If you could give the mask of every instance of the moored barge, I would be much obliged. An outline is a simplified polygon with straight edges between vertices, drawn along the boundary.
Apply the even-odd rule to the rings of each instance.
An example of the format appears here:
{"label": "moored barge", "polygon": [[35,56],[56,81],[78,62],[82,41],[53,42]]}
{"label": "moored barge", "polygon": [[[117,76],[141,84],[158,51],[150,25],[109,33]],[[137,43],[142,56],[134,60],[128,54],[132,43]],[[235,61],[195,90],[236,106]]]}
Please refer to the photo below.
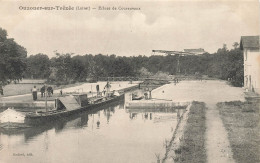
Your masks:
{"label": "moored barge", "polygon": [[74,114],[93,109],[104,105],[110,103],[124,99],[124,95],[123,93],[119,94],[117,91],[116,93],[112,93],[106,96],[102,96],[90,97],[89,99],[87,94],[76,94],[68,95],[55,99],[55,108],[54,108],[50,110],[46,110],[45,112],[41,111],[35,112],[23,113],[10,108],[1,113],[0,118],[0,127],[5,128],[17,128],[35,126],[40,125],[47,122],[58,120],[62,118],[66,118],[71,115]]}

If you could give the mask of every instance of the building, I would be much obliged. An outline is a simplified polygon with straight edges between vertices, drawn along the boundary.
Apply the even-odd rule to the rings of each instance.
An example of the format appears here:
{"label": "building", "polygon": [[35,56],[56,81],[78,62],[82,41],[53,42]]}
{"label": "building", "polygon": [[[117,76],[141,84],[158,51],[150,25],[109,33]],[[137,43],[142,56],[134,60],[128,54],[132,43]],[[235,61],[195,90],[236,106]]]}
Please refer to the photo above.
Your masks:
{"label": "building", "polygon": [[244,63],[244,88],[248,91],[256,92],[256,93],[260,94],[260,51],[259,36],[242,36],[241,39],[240,43],[240,47],[243,51]]}
{"label": "building", "polygon": [[205,49],[201,48],[198,48],[200,49],[184,49],[184,52],[192,53],[196,55],[202,54],[207,52],[203,50]]}

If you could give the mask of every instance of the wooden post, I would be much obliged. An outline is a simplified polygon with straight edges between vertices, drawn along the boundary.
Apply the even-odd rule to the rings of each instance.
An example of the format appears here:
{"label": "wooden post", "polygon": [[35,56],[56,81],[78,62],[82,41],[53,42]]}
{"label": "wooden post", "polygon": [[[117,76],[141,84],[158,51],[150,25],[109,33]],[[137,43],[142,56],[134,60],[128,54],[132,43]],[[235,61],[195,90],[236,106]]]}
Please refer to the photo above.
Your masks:
{"label": "wooden post", "polygon": [[45,87],[45,106],[46,112],[48,112],[47,103],[47,84]]}

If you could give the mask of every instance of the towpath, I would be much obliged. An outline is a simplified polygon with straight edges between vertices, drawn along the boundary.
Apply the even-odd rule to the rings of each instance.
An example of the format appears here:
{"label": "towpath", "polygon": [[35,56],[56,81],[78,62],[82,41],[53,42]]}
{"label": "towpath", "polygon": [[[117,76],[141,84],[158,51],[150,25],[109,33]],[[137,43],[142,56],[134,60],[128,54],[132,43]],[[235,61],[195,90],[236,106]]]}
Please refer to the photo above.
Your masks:
{"label": "towpath", "polygon": [[244,95],[243,90],[244,89],[230,86],[223,81],[183,81],[176,85],[172,84],[166,85],[155,90],[152,96],[155,98],[159,98],[170,99],[177,102],[184,101],[198,101],[205,102],[208,109],[206,113],[206,141],[207,159],[209,163],[230,163],[235,162],[233,158],[231,149],[228,138],[227,132],[223,124],[216,106],[218,102],[230,101],[234,101],[239,100],[244,101]]}
{"label": "towpath", "polygon": [[[87,93],[92,92],[91,95],[95,96],[96,88],[97,85],[99,85],[100,92],[101,90],[102,92],[106,84],[106,82],[98,82],[96,83],[84,83],[84,84],[63,89],[63,94],[68,93],[74,93],[78,92],[80,93],[82,92]],[[30,93],[28,94],[16,95],[12,96],[2,97],[0,99],[0,103],[3,102],[11,102],[9,101],[16,102],[34,102],[32,99],[32,94]],[[120,90],[137,85],[138,83],[139,82],[134,82],[131,84],[130,85],[129,81],[121,81],[123,82],[117,81],[119,82],[111,82],[111,91],[116,90]],[[38,99],[39,101],[43,101],[46,99],[40,97],[40,92],[38,92]],[[54,94],[57,95],[60,93],[60,90],[54,90]]]}
{"label": "towpath", "polygon": [[206,104],[208,109],[206,113],[206,128],[207,126],[206,135],[206,146],[207,154],[208,158],[207,158],[209,163],[220,163],[218,162],[225,163],[233,163],[235,162],[232,156],[233,155],[231,149],[227,133],[225,129],[221,119],[215,103],[208,103]]}

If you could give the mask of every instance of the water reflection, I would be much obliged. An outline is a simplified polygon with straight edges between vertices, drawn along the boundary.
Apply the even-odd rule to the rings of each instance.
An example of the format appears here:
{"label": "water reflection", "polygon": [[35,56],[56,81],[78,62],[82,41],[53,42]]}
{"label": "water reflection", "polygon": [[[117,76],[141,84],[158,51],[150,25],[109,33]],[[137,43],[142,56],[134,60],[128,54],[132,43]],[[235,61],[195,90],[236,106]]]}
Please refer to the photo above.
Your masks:
{"label": "water reflection", "polygon": [[[111,115],[110,111],[115,112],[114,108],[123,108],[122,102],[120,103],[116,102],[118,103],[112,103],[111,106],[105,106],[93,109],[80,113],[69,116],[55,121],[49,122],[43,122],[42,124],[38,124],[35,126],[29,128],[13,129],[6,129],[2,128],[0,129],[0,133],[10,136],[13,135],[24,135],[25,141],[27,141],[35,136],[36,136],[43,133],[44,131],[54,129],[56,134],[57,133],[62,132],[64,129],[69,128],[79,128],[88,127],[88,125],[89,117],[93,117],[97,114],[100,119],[100,111],[103,110],[104,114],[107,118],[108,122]],[[100,125],[100,121],[98,120],[99,123],[96,123]]]}
{"label": "water reflection", "polygon": [[[126,109],[126,112],[129,113],[129,118],[132,120],[136,119],[139,113],[141,115],[143,120],[151,120],[154,122],[158,122],[165,121],[178,118],[177,119],[177,121],[179,121],[182,113],[186,110],[185,109],[175,108],[166,108],[162,109],[148,108],[138,109],[134,108]],[[177,117],[176,115],[177,112]],[[154,113],[154,117],[153,115]]]}
{"label": "water reflection", "polygon": [[[47,122],[35,127],[19,130],[0,130],[0,143],[1,147],[0,158],[0,162],[39,162],[40,159],[43,162],[56,162],[57,159],[61,162],[151,162],[155,161],[155,153],[161,153],[161,157],[165,151],[163,143],[166,139],[169,140],[177,123],[177,113],[175,109],[125,109],[123,101],[112,104],[108,105],[52,122]],[[11,157],[12,153],[16,153],[33,152],[34,157],[19,158]]]}

